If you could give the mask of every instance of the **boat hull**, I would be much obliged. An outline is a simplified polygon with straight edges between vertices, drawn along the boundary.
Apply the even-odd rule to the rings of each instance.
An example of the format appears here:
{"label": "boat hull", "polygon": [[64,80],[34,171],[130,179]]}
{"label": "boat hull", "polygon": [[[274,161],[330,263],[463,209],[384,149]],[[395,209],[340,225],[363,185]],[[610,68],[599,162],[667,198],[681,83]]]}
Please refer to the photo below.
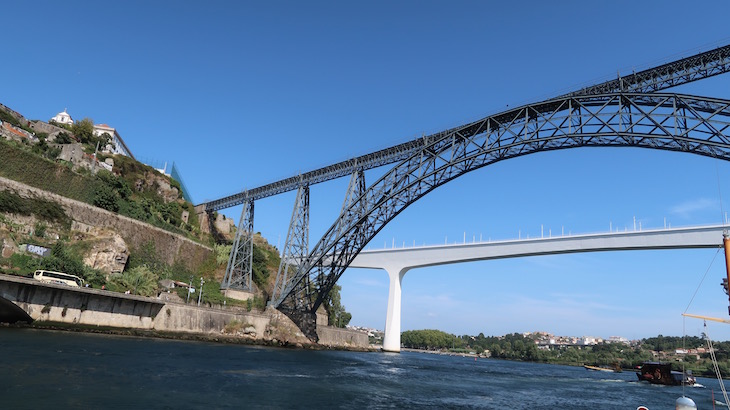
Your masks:
{"label": "boat hull", "polygon": [[671,370],[671,365],[667,363],[651,362],[644,363],[636,374],[639,381],[645,381],[652,384],[671,385],[695,385],[695,378],[689,373],[685,373]]}

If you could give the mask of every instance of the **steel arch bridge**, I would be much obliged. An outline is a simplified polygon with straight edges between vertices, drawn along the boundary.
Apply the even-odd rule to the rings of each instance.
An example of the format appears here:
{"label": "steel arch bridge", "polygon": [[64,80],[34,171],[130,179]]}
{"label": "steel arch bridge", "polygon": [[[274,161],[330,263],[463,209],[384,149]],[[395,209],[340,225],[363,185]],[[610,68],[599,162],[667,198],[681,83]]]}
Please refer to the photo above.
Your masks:
{"label": "steel arch bridge", "polygon": [[610,93],[601,95],[569,96],[518,108],[431,136],[432,141],[395,166],[365,190],[361,169],[354,174],[349,197],[336,221],[307,254],[286,261],[296,270],[278,279],[271,304],[279,309],[292,314],[296,321],[306,321],[296,312],[313,314],[353,259],[382,228],[408,206],[438,187],[462,175],[497,162],[538,152],[585,147],[635,147],[692,153],[724,160],[730,160],[730,100],[726,100],[674,94]]}
{"label": "steel arch bridge", "polygon": [[[730,44],[566,94],[550,100],[517,108],[458,127],[334,164],[236,194],[198,205],[199,210],[209,212],[243,204],[241,217],[222,285],[223,289],[252,290],[253,221],[255,200],[298,189],[295,204],[270,305],[289,315],[311,339],[316,340],[315,313],[344,271],[358,253],[385,225],[408,206],[434,189],[461,175],[499,161],[538,152],[581,147],[639,147],[692,153],[727,160],[730,146],[728,140],[729,101],[725,100],[673,94],[654,94],[661,90],[730,72]],[[351,175],[350,183],[340,215],[311,251],[309,245],[309,185]],[[364,170],[395,164],[386,174],[368,188],[365,183]]]}

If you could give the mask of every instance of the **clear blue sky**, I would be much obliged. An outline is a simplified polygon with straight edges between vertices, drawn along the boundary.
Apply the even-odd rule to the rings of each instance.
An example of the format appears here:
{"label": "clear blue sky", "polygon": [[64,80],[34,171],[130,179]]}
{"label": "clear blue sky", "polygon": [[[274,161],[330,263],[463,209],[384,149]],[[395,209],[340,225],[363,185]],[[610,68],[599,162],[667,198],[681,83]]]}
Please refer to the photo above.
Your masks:
{"label": "clear blue sky", "polygon": [[[485,1],[261,2],[184,1],[68,2],[34,1],[3,4],[0,101],[30,118],[47,120],[65,108],[76,119],[88,118],[116,127],[134,154],[145,162],[176,162],[196,203],[224,196],[474,120],[507,108],[535,101],[730,42],[728,2],[631,1],[489,2]],[[645,227],[677,226],[719,223],[730,206],[730,164],[693,155],[628,149],[575,149],[514,159],[474,172],[445,185],[404,211],[371,242],[371,246],[453,242],[476,237],[504,239],[550,232],[587,233],[632,226],[634,216]],[[689,311],[714,316],[727,316],[727,299],[718,286],[725,266],[712,249],[548,256],[465,264],[409,271],[403,282],[403,329],[436,328],[458,334],[499,334],[543,330],[560,335],[625,336],[682,335],[682,313],[704,275],[708,273]],[[340,280],[344,304],[353,315],[352,324],[384,328],[388,277],[382,271],[348,270]],[[295,194],[291,193],[256,202],[255,226],[273,244],[283,246]],[[311,187],[311,243],[316,242],[338,213],[347,181],[341,180]],[[730,74],[679,88],[679,92],[730,99]],[[730,326],[710,325],[711,337],[730,340]],[[687,334],[697,335],[703,324],[688,320]],[[224,212],[238,220],[240,207]],[[651,293],[651,304],[640,298]]]}

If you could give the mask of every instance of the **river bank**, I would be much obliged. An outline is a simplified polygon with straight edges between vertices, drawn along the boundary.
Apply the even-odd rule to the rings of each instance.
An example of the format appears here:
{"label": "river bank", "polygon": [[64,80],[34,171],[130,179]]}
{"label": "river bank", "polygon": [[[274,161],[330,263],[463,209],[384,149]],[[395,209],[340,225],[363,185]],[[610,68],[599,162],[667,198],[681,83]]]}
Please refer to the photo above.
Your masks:
{"label": "river bank", "polygon": [[24,323],[20,322],[14,324],[0,323],[0,328],[49,330],[73,333],[83,333],[133,337],[168,340],[208,342],[214,343],[240,345],[271,347],[310,350],[337,350],[359,352],[373,352],[381,350],[377,348],[348,345],[340,346],[301,341],[294,342],[287,340],[261,338],[233,335],[206,333],[180,332],[111,327],[105,326],[76,325],[59,322],[42,322]]}
{"label": "river bank", "polygon": [[488,356],[481,355],[474,353],[453,352],[433,350],[427,350],[407,348],[401,348],[401,351],[408,352],[422,353],[446,356],[468,357],[479,358],[487,358]]}
{"label": "river bank", "polygon": [[[15,315],[0,314],[0,318],[15,316],[7,322],[31,322],[34,326],[109,332],[168,338],[219,341],[230,343],[255,344],[277,346],[304,346],[313,344],[287,315],[273,308],[268,308],[262,312],[233,308],[197,306],[170,300],[119,293],[96,289],[78,288],[48,283],[41,283],[32,279],[0,275],[0,313],[6,311]],[[368,349],[368,338],[366,333],[326,326],[326,319],[318,319],[316,329],[317,345],[345,348]]]}

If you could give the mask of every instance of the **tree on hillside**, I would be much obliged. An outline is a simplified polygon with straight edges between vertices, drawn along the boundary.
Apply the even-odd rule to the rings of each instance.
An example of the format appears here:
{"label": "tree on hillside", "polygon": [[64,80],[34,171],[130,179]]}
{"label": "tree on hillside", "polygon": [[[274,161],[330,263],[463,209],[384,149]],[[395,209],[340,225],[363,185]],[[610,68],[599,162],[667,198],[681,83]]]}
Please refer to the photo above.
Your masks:
{"label": "tree on hillside", "polygon": [[85,276],[84,265],[80,257],[71,254],[63,242],[59,241],[51,247],[51,255],[41,259],[40,268],[49,270],[62,272],[83,277]]}
{"label": "tree on hillside", "polygon": [[94,123],[90,118],[85,118],[81,120],[74,123],[72,127],[72,132],[77,139],[82,143],[86,144],[91,143],[95,139],[94,132]]}
{"label": "tree on hillside", "polygon": [[352,315],[348,312],[346,312],[345,308],[341,303],[341,298],[340,294],[341,286],[336,284],[329,293],[324,301],[325,307],[328,313],[328,325],[343,328],[350,322]]}
{"label": "tree on hillside", "polygon": [[54,143],[59,144],[69,144],[75,141],[72,138],[68,133],[64,132],[59,132],[56,136],[54,140]]}
{"label": "tree on hillside", "polygon": [[253,245],[252,266],[252,277],[253,281],[259,289],[265,290],[267,287],[267,282],[270,275],[267,265],[267,255],[263,249],[255,244]]}

